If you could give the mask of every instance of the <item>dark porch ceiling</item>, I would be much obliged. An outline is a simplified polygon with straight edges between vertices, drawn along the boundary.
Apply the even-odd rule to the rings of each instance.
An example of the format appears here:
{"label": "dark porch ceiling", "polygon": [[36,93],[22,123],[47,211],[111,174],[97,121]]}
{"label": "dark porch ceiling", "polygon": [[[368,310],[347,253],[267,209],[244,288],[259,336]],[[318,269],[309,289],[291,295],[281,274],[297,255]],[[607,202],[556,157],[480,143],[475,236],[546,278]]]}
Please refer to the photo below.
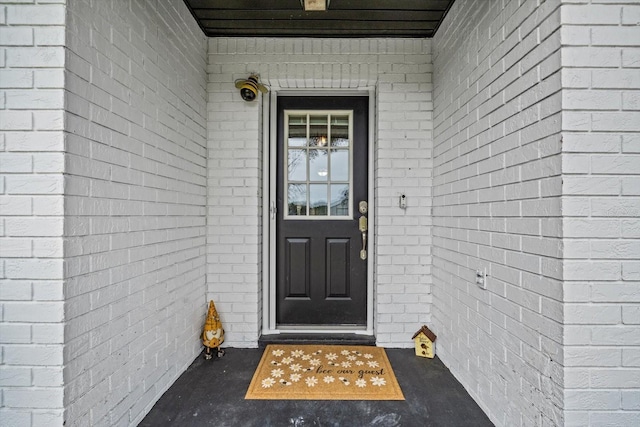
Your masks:
{"label": "dark porch ceiling", "polygon": [[454,0],[331,0],[327,11],[304,12],[301,0],[184,0],[206,35],[212,37],[391,37],[432,37]]}

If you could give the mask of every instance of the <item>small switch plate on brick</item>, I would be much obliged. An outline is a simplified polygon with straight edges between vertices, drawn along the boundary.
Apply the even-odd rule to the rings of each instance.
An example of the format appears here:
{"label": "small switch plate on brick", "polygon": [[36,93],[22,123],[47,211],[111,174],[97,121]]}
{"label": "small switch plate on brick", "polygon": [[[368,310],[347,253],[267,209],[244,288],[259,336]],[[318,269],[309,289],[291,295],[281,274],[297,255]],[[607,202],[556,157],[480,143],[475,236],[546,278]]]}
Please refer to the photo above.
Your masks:
{"label": "small switch plate on brick", "polygon": [[485,289],[486,289],[487,283],[486,284],[487,279],[486,268],[478,268],[476,271],[476,283],[480,288]]}

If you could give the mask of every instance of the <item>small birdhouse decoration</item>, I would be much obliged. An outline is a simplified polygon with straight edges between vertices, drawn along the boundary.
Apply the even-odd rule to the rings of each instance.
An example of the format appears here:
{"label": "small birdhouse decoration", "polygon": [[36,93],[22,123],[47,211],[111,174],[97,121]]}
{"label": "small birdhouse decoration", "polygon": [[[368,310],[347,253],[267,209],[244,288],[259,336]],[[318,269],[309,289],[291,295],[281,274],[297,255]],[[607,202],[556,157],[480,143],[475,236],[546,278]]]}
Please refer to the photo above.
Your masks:
{"label": "small birdhouse decoration", "polygon": [[432,358],[434,357],[434,343],[436,339],[436,335],[425,325],[423,325],[420,330],[415,333],[412,339],[414,340],[415,350],[416,355],[421,357]]}

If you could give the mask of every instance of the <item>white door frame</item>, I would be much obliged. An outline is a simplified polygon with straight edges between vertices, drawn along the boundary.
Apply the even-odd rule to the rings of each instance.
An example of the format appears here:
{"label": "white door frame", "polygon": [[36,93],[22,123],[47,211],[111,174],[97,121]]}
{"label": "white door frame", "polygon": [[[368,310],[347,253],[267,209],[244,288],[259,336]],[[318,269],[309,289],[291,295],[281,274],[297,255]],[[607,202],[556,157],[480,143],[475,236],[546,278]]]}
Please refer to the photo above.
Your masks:
{"label": "white door frame", "polygon": [[[375,227],[374,170],[375,138],[375,87],[342,90],[328,89],[284,89],[271,85],[269,96],[263,97],[263,201],[262,244],[263,248],[262,269],[262,335],[286,333],[348,333],[374,335],[374,289]],[[277,173],[277,97],[282,96],[369,96],[368,159],[368,224],[371,238],[367,242],[368,255],[367,260],[367,320],[366,327],[355,329],[320,328],[278,329],[276,323],[276,289],[275,285],[276,239],[275,221]]]}

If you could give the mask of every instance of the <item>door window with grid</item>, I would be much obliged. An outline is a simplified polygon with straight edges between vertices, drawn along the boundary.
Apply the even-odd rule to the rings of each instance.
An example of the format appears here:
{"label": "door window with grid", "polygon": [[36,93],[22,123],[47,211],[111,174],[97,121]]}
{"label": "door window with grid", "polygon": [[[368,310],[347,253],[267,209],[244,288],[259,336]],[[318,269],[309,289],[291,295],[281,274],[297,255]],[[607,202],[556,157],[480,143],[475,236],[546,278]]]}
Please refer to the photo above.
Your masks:
{"label": "door window with grid", "polygon": [[285,219],[326,219],[351,217],[352,169],[352,111],[285,111],[286,170],[284,182],[286,198]]}

